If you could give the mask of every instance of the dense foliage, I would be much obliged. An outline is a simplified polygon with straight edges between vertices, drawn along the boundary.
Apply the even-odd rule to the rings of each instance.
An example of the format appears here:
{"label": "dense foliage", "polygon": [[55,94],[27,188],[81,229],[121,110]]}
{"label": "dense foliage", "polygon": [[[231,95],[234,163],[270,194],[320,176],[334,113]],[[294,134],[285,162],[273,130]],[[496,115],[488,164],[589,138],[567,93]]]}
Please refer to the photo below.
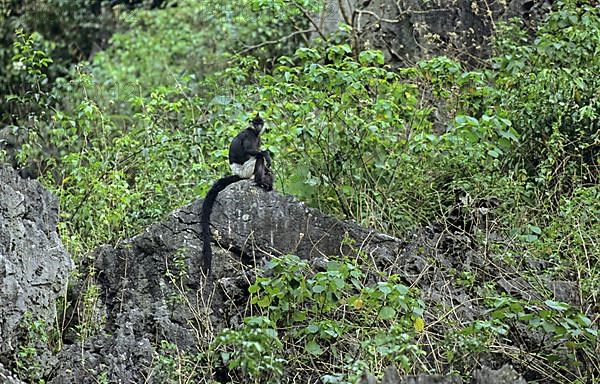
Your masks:
{"label": "dense foliage", "polygon": [[[64,1],[45,0],[39,9],[20,8],[21,19],[3,14],[2,32],[14,31],[12,47],[3,42],[0,59],[10,69],[0,75],[3,159],[15,161],[28,174],[35,175],[60,198],[62,213],[60,228],[63,241],[79,265],[95,246],[125,239],[180,205],[205,194],[211,182],[227,173],[226,150],[230,138],[245,125],[253,111],[261,111],[269,125],[264,144],[273,153],[277,190],[294,195],[319,209],[401,237],[415,228],[442,222],[455,203],[455,191],[467,192],[472,201],[492,199],[498,202],[493,232],[501,240],[489,245],[487,237],[473,239],[501,261],[516,264],[524,260],[547,264],[547,278],[576,282],[580,303],[576,308],[553,300],[541,289],[543,300],[535,303],[495,294],[487,298],[491,317],[450,333],[444,341],[447,353],[435,368],[448,367],[461,371],[461,362],[498,342],[517,323],[536,329],[558,345],[567,345],[565,354],[536,357],[544,363],[535,369],[546,381],[555,374],[544,366],[558,360],[561,378],[580,383],[599,379],[597,330],[600,284],[598,163],[600,143],[600,9],[584,1],[562,1],[531,36],[516,21],[497,28],[494,57],[478,70],[465,71],[459,62],[439,56],[409,68],[391,69],[381,51],[355,51],[347,28],[340,28],[334,43],[300,31],[311,27],[306,15],[316,3],[308,1],[209,1],[177,0],[177,6],[151,10],[139,9],[114,16],[124,29],[114,34],[105,50],[97,52],[90,60],[69,67],[64,50],[71,50],[89,24],[87,17]],[[364,286],[360,267],[347,260],[333,261],[325,272],[313,272],[303,262],[290,257],[271,261],[271,278],[261,278],[250,288],[260,315],[248,317],[242,327],[217,334],[209,350],[240,379],[275,380],[283,371],[283,358],[301,367],[316,364],[334,368],[324,382],[350,382],[364,369],[381,370],[386,362],[396,362],[406,373],[432,370],[415,338],[423,329],[423,303],[393,276],[385,276],[377,286]],[[44,9],[58,15],[45,18],[66,20],[64,14],[77,14],[63,30],[69,38],[62,40],[46,31],[51,25],[30,24]],[[347,365],[334,357],[351,342],[362,348]],[[163,364],[173,366],[171,345],[163,344]],[[360,318],[347,318],[343,306],[362,310]],[[184,362],[207,357],[174,354]],[[342,336],[361,334],[355,340]],[[325,351],[324,342],[334,344]]]}

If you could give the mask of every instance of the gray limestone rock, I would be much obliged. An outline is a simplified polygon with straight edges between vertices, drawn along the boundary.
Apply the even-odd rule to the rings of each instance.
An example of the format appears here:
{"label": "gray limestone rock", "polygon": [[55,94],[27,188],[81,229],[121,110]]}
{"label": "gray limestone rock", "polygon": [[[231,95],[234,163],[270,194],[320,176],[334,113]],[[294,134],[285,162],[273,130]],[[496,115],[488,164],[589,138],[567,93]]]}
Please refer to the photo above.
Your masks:
{"label": "gray limestone rock", "polygon": [[[269,256],[291,253],[305,259],[325,259],[333,255],[350,254],[359,248],[381,265],[400,260],[403,243],[399,240],[326,215],[289,196],[264,191],[249,181],[240,181],[219,194],[211,219],[213,231],[213,273],[207,280],[202,271],[202,246],[199,217],[202,201],[198,200],[178,210],[117,247],[105,246],[98,248],[90,259],[96,272],[94,280],[100,289],[101,296],[96,308],[100,324],[96,333],[81,343],[75,336],[67,337],[66,345],[58,355],[59,363],[54,371],[59,373],[49,382],[56,383],[70,382],[93,383],[95,375],[104,374],[110,381],[141,382],[150,377],[159,382],[155,359],[161,342],[173,343],[181,350],[193,351],[199,346],[206,346],[219,330],[239,324],[243,318],[249,295],[247,289],[255,278],[255,266],[261,267]],[[84,282],[73,286],[71,300],[77,303],[76,296],[81,296]]]}
{"label": "gray limestone rock", "polygon": [[[142,233],[115,246],[104,246],[97,249],[88,262],[95,272],[93,279],[82,279],[72,286],[70,301],[77,304],[90,280],[97,286],[100,296],[95,308],[97,315],[96,330],[84,340],[68,334],[49,383],[94,383],[99,374],[110,382],[161,382],[161,364],[168,362],[169,351],[164,349],[164,345],[173,345],[179,353],[204,351],[222,328],[236,328],[247,314],[249,294],[247,289],[256,279],[256,267],[261,268],[270,257],[291,253],[309,261],[316,270],[323,268],[331,256],[364,254],[375,273],[396,273],[408,284],[419,285],[424,300],[450,306],[453,300],[470,301],[470,293],[465,292],[463,287],[448,285],[441,269],[427,263],[433,253],[442,260],[439,265],[451,264],[461,268],[480,267],[483,263],[475,255],[468,259],[455,260],[463,251],[458,241],[422,230],[407,242],[324,214],[291,197],[257,188],[250,180],[233,184],[218,195],[211,218],[213,258],[212,275],[208,278],[203,274],[202,245],[200,230],[200,212],[202,201],[198,200],[173,212],[163,220],[146,228]],[[412,383],[458,383],[456,377],[432,376],[426,382],[422,377],[404,378]],[[455,311],[457,317],[468,320],[482,309],[466,305],[463,311]],[[69,329],[77,329],[79,319],[75,316]],[[80,313],[84,310],[75,307],[73,313]],[[195,372],[204,372],[199,366]]]}
{"label": "gray limestone rock", "polygon": [[344,1],[328,0],[320,13],[316,16],[318,28],[326,35],[336,32],[341,24],[352,23],[353,43],[357,43],[363,48],[382,50],[387,57],[385,61],[401,65],[413,63],[420,59],[428,58],[434,55],[445,55],[466,61],[477,60],[489,56],[491,49],[490,39],[497,23],[515,17],[523,21],[526,28],[532,28],[541,20],[551,7],[552,0],[533,1],[525,0],[490,1],[482,0],[350,0]]}
{"label": "gray limestone rock", "polygon": [[459,376],[449,375],[427,375],[407,376],[401,377],[395,366],[389,366],[385,371],[381,384],[462,384],[462,380]]}
{"label": "gray limestone rock", "polygon": [[0,357],[6,360],[18,350],[21,334],[26,331],[24,321],[26,314],[33,320],[42,320],[49,324],[53,324],[56,313],[55,305],[57,298],[65,292],[69,270],[72,268],[72,262],[62,245],[56,230],[58,215],[58,200],[36,181],[21,179],[13,169],[6,167],[0,167],[0,341]]}
{"label": "gray limestone rock", "polygon": [[0,383],[5,384],[24,384],[24,382],[14,376],[13,373],[8,370],[4,368],[4,367],[1,362],[0,365]]}
{"label": "gray limestone rock", "polygon": [[497,370],[495,370],[485,367],[475,371],[472,383],[475,384],[526,384],[526,382],[520,374],[516,372],[512,366],[508,364],[506,364]]}

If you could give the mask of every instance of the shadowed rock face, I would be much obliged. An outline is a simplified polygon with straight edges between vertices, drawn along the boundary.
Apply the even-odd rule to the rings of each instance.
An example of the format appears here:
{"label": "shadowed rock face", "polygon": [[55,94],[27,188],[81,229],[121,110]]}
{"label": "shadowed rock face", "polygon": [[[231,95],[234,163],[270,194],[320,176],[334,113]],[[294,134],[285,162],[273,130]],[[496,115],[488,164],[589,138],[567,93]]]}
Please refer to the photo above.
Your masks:
{"label": "shadowed rock face", "polygon": [[386,63],[405,65],[435,55],[445,55],[475,64],[482,58],[488,57],[491,52],[490,38],[497,23],[516,17],[523,21],[526,28],[533,28],[544,16],[552,6],[553,0],[514,0],[498,1],[476,0],[349,0],[345,1],[327,0],[322,11],[318,16],[318,25],[323,33],[327,34],[337,31],[340,23],[352,22],[355,41],[363,48],[374,48],[382,50],[386,56]]}
{"label": "shadowed rock face", "polygon": [[[476,255],[467,253],[435,231],[422,230],[407,242],[326,215],[290,197],[256,188],[251,181],[240,181],[219,194],[211,219],[214,239],[213,274],[207,279],[202,272],[202,263],[199,214],[202,201],[198,200],[176,211],[136,236],[116,246],[100,246],[79,272],[95,271],[72,282],[69,298],[72,305],[66,319],[71,321],[63,336],[64,346],[55,357],[48,351],[41,352],[40,370],[49,383],[97,383],[99,376],[111,382],[134,382],[163,383],[165,378],[158,360],[168,352],[160,349],[161,342],[171,343],[179,351],[195,352],[207,346],[219,330],[240,324],[246,314],[249,294],[247,288],[255,279],[255,266],[261,267],[268,256],[292,253],[309,260],[318,270],[331,255],[366,255],[378,271],[398,274],[409,284],[419,285],[424,301],[440,304],[454,300],[470,301],[469,294],[447,284],[442,272],[426,261],[434,251],[441,264],[485,266]],[[14,349],[18,349],[18,327],[26,311],[50,324],[54,318],[54,302],[64,286],[67,273],[71,263],[56,235],[57,205],[55,199],[35,182],[22,180],[11,170],[0,170],[0,241],[0,267],[3,359],[0,363],[0,382],[20,383],[10,368],[14,366]],[[471,319],[478,308],[467,306],[454,312],[457,318]],[[417,382],[454,382],[455,377],[404,378]],[[443,257],[438,249],[433,250],[432,244],[448,244],[449,256]],[[100,294],[96,300],[89,300],[90,287]]]}
{"label": "shadowed rock face", "polygon": [[22,179],[10,168],[0,167],[0,341],[0,356],[6,357],[13,353],[19,334],[19,327],[26,312],[30,313],[33,320],[44,320],[51,325],[55,316],[55,301],[66,287],[67,275],[72,265],[69,255],[65,251],[56,232],[56,225],[58,217],[58,200],[35,181]]}
{"label": "shadowed rock face", "polygon": [[[83,342],[67,334],[64,347],[57,357],[59,362],[49,383],[94,383],[97,376],[103,374],[112,382],[162,382],[161,371],[156,359],[164,352],[156,350],[163,340],[175,344],[179,350],[195,351],[207,345],[219,330],[241,324],[248,304],[248,288],[255,278],[254,266],[260,267],[269,256],[291,253],[308,260],[318,268],[332,255],[355,255],[358,250],[367,255],[379,271],[393,272],[404,278],[408,284],[417,283],[423,289],[423,298],[438,303],[456,299],[468,301],[469,297],[460,290],[453,291],[434,268],[427,272],[425,256],[414,250],[423,248],[428,235],[424,233],[418,235],[409,243],[326,215],[289,196],[264,191],[249,181],[241,181],[227,188],[218,197],[211,220],[213,232],[213,272],[208,280],[202,273],[202,245],[200,233],[200,200],[175,211],[162,221],[149,227],[142,233],[126,241],[117,247],[105,246],[98,249],[92,259],[95,275],[93,282],[100,288],[101,296],[96,308],[97,332]],[[75,286],[71,294],[74,303],[89,281]],[[473,317],[473,306],[465,306],[464,313],[456,310],[456,316]],[[430,238],[432,242],[439,243],[439,238]]]}
{"label": "shadowed rock face", "polygon": [[383,257],[395,257],[400,251],[402,242],[398,239],[363,228],[351,222],[345,222],[324,214],[317,210],[309,208],[303,203],[290,196],[285,196],[275,193],[268,193],[253,187],[251,182],[240,182],[223,192],[213,212],[212,223],[215,230],[214,237],[223,247],[230,247],[239,253],[247,254],[250,249],[259,254],[270,254],[275,255],[294,254],[304,259],[312,259],[334,255],[349,254],[357,249]]}
{"label": "shadowed rock face", "polygon": [[[211,219],[213,231],[213,272],[208,281],[202,273],[202,247],[199,216],[202,201],[197,201],[172,213],[161,222],[148,227],[144,232],[116,247],[100,247],[92,258],[96,275],[94,280],[103,294],[96,309],[100,323],[99,332],[81,344],[74,335],[67,335],[66,345],[58,356],[60,362],[52,383],[75,382],[92,383],[97,375],[107,372],[110,379],[138,382],[148,376],[159,382],[160,373],[152,370],[155,349],[162,339],[171,342],[183,350],[193,350],[196,345],[206,345],[220,329],[238,324],[242,321],[248,297],[247,288],[254,279],[255,263],[261,266],[265,255],[295,254],[306,259],[317,260],[351,251],[350,247],[390,260],[399,257],[402,243],[397,239],[331,217],[311,208],[293,198],[257,188],[249,181],[240,181],[219,194]],[[86,289],[82,282],[72,290],[72,301]]]}

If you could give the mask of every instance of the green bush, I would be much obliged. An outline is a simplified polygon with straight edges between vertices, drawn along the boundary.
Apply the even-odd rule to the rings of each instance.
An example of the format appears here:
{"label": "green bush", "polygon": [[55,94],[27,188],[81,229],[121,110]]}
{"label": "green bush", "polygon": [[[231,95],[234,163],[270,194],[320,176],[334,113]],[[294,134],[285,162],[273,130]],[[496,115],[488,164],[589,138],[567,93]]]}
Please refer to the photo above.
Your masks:
{"label": "green bush", "polygon": [[[16,34],[15,31],[21,31],[28,36],[32,35],[37,50],[53,58],[53,64],[42,70],[48,77],[43,88],[48,89],[54,80],[67,74],[72,63],[87,59],[94,49],[103,46],[115,27],[113,15],[107,10],[102,13],[99,7],[100,1],[94,0],[78,0],[74,1],[56,0],[8,0],[0,2],[0,67],[8,69],[0,74],[0,95],[23,97],[35,91],[25,88],[32,83],[23,81],[23,71],[11,64],[15,62],[14,57],[19,51],[18,47],[13,47],[13,43],[22,41],[23,35]],[[31,112],[39,112],[38,108],[24,110],[22,103],[17,103],[11,98],[1,97],[0,102],[0,122],[20,126],[24,122],[18,118],[24,118]],[[55,100],[52,105],[55,106],[59,101]]]}
{"label": "green bush", "polygon": [[[237,372],[239,380],[265,378],[267,371],[275,381],[283,372],[283,361],[286,371],[296,371],[305,381],[324,380],[328,382],[353,383],[365,367],[384,367],[389,364],[397,364],[404,372],[413,372],[419,369],[419,359],[424,353],[416,341],[416,335],[423,330],[423,314],[425,309],[423,302],[415,298],[415,292],[401,283],[397,276],[382,276],[381,281],[371,285],[365,284],[366,277],[355,260],[337,259],[329,260],[326,271],[313,272],[307,263],[294,255],[271,259],[265,274],[270,277],[259,277],[250,288],[252,304],[256,306],[257,315],[245,319],[244,323],[238,330],[225,330],[216,339],[215,347],[228,367],[233,373]],[[302,367],[312,367],[309,372]]]}
{"label": "green bush", "polygon": [[[139,10],[122,16],[126,30],[114,35],[109,49],[96,55],[92,61],[69,69],[68,76],[46,83],[54,52],[45,35],[22,33],[10,49],[9,78],[22,88],[11,88],[11,108],[18,113],[8,129],[23,133],[16,159],[35,173],[61,200],[60,234],[77,261],[102,242],[116,243],[205,192],[213,181],[227,173],[227,147],[232,137],[245,126],[253,111],[260,111],[269,123],[263,145],[273,153],[278,191],[295,195],[322,210],[398,236],[433,222],[444,223],[456,203],[455,190],[465,190],[475,202],[493,198],[499,202],[485,236],[467,232],[470,251],[485,253],[486,259],[511,265],[521,277],[535,284],[548,279],[573,281],[581,302],[565,306],[540,287],[540,296],[551,301],[524,303],[508,297],[490,304],[490,317],[459,325],[440,321],[439,327],[449,330],[442,365],[469,371],[468,360],[502,345],[517,327],[528,327],[567,347],[551,355],[529,354],[547,365],[558,360],[561,373],[582,381],[599,377],[591,357],[597,349],[593,326],[597,321],[599,265],[597,252],[599,199],[598,176],[598,8],[585,1],[556,2],[556,10],[530,36],[511,23],[496,35],[496,54],[487,67],[467,72],[459,62],[443,57],[432,58],[412,68],[390,68],[379,51],[354,52],[340,33],[335,44],[307,39],[301,44],[292,29],[307,26],[298,5],[307,8],[310,2],[222,1],[198,2],[184,0],[175,7],[152,11]],[[238,328],[223,333],[214,348],[222,362],[241,380],[276,380],[282,375],[282,357],[301,367],[310,363],[334,364],[340,371],[321,371],[318,378],[325,382],[346,382],[365,369],[396,363],[406,372],[419,372],[422,351],[415,340],[423,326],[423,304],[394,276],[382,276],[376,284],[366,285],[364,272],[352,261],[335,259],[325,271],[316,272],[294,257],[272,259],[269,277],[259,278],[250,290],[256,314]],[[180,361],[193,366],[199,358],[164,346],[161,364],[172,367]],[[476,271],[462,271],[460,284],[473,291],[480,283],[493,292],[494,284]],[[524,260],[540,263],[545,268],[529,269]],[[575,375],[568,364],[578,365]]]}
{"label": "green bush", "polygon": [[600,140],[600,101],[598,97],[600,57],[598,53],[600,45],[600,9],[588,2],[566,0],[558,2],[557,11],[551,13],[537,31],[531,43],[517,21],[507,25],[496,41],[498,55],[493,61],[495,82],[498,92],[496,102],[499,107],[511,112],[513,125],[521,137],[521,145],[511,156],[514,164],[524,167],[551,194],[559,196],[561,192],[572,190],[580,180],[593,183],[598,183],[598,147]]}

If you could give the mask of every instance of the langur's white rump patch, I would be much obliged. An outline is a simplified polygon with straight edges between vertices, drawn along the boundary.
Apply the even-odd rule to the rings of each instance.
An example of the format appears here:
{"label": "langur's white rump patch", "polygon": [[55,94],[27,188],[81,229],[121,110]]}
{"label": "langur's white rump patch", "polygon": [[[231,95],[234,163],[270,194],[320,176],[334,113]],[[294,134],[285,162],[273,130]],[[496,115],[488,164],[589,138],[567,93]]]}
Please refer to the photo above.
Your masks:
{"label": "langur's white rump patch", "polygon": [[254,171],[256,162],[256,158],[253,156],[243,164],[231,163],[230,166],[233,174],[237,175],[242,178],[247,179],[252,178]]}

